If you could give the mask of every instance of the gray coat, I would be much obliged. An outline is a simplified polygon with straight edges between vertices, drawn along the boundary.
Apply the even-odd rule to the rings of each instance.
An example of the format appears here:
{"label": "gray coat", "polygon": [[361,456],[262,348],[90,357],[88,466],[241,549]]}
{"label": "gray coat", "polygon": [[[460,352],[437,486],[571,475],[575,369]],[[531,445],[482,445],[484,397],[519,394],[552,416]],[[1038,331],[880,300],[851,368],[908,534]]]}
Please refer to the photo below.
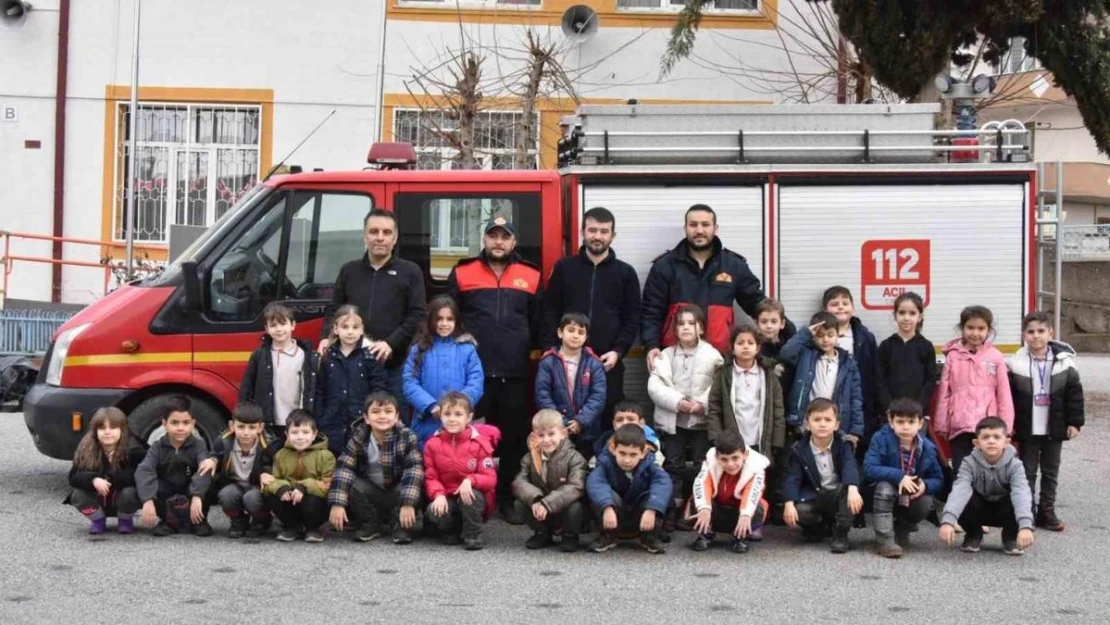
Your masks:
{"label": "gray coat", "polygon": [[1010,497],[1020,529],[1034,529],[1034,518],[1032,508],[1032,495],[1027,479],[1023,463],[1018,457],[1016,449],[1008,445],[1004,450],[1002,457],[997,463],[991,464],[985,459],[981,451],[976,449],[964,459],[942,515],[941,522],[955,525],[974,492],[989,501],[998,501],[1006,497]]}
{"label": "gray coat", "polygon": [[541,476],[542,458],[539,448],[532,440],[529,441],[530,453],[521,458],[521,470],[511,484],[514,497],[529,505],[540,501],[552,514],[559,513],[569,505],[585,496],[585,484],[588,472],[587,463],[583,456],[576,451],[569,439],[564,439],[548,460],[547,464],[546,479]]}

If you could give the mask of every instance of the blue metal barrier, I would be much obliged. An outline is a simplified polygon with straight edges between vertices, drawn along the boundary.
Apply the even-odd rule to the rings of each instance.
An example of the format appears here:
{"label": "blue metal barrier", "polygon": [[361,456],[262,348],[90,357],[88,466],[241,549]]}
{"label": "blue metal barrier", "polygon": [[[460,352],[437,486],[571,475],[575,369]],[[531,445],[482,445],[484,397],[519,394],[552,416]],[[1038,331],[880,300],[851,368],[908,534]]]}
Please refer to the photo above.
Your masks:
{"label": "blue metal barrier", "polygon": [[17,310],[0,310],[0,353],[26,353],[45,352],[48,348],[53,334],[70,318],[77,313],[68,311]]}

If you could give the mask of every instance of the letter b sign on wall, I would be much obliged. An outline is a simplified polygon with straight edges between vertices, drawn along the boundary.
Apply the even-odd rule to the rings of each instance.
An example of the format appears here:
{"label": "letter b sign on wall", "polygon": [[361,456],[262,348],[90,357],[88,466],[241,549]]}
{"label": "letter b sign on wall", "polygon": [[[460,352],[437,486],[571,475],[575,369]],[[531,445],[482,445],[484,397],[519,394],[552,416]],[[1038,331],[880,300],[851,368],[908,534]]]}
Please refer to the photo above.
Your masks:
{"label": "letter b sign on wall", "polygon": [[895,299],[903,293],[912,291],[920,295],[927,307],[930,299],[930,240],[871,240],[864,242],[861,248],[861,291],[863,308],[871,310],[891,310]]}

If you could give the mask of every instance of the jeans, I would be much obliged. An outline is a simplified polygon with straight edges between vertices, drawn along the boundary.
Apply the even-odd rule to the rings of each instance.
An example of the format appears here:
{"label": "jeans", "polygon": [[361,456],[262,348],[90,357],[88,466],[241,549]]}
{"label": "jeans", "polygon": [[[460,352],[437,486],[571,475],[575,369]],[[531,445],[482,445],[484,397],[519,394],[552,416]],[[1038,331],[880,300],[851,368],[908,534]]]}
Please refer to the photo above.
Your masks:
{"label": "jeans", "polygon": [[582,531],[584,516],[584,508],[581,501],[574,502],[558,513],[549,513],[543,522],[536,520],[532,512],[532,506],[516,499],[514,506],[525,522],[533,531],[553,533],[558,530],[562,530],[563,535],[579,535]]}
{"label": "jeans", "polygon": [[458,495],[450,495],[446,496],[448,508],[444,515],[436,515],[430,503],[426,510],[426,517],[439,528],[443,534],[454,534],[461,533],[464,538],[477,538],[481,533],[485,503],[485,495],[477,489],[473,489],[474,498],[472,504],[464,504]]}
{"label": "jeans", "polygon": [[[664,463],[663,467],[671,477],[673,484],[672,499],[684,501],[689,498],[693,483],[710,447],[707,430],[690,430],[676,427],[676,434],[660,434]],[[687,461],[692,461],[693,468],[687,468]]]}
{"label": "jeans", "polygon": [[812,531],[832,524],[838,531],[848,532],[852,525],[854,517],[848,507],[848,487],[842,484],[830,490],[819,490],[815,500],[797,503],[795,507],[798,515],[798,523],[807,531]]}
{"label": "jeans", "polygon": [[484,395],[475,408],[475,418],[484,418],[487,424],[496,426],[500,429],[502,437],[496,451],[498,458],[497,500],[504,502],[513,501],[511,484],[520,468],[521,459],[527,451],[527,438],[531,431],[531,421],[532,415],[530,397],[526,378],[513,378],[485,377]]}
{"label": "jeans", "polygon": [[316,531],[327,521],[329,509],[326,498],[305,494],[299,504],[294,505],[290,502],[282,501],[278,495],[266,495],[265,498],[268,508],[280,521],[285,530],[300,532],[301,531]]}
{"label": "jeans", "polygon": [[1013,505],[1009,497],[1004,497],[997,501],[990,501],[974,492],[959,518],[959,524],[964,530],[968,538],[981,540],[983,535],[982,527],[1001,527],[1003,543],[1016,540],[1019,529]]}
{"label": "jeans", "polygon": [[933,510],[934,504],[932,496],[928,495],[922,495],[909,501],[909,505],[905,506],[898,503],[900,498],[897,485],[887,482],[879,482],[875,488],[873,500],[874,524],[874,529],[878,537],[883,540],[893,537],[893,533],[903,533],[911,531]]}
{"label": "jeans", "polygon": [[1036,493],[1036,480],[1039,468],[1041,476],[1039,503],[1036,510],[1054,511],[1055,505],[1059,470],[1061,463],[1063,441],[1050,439],[1046,436],[1032,436],[1021,442],[1020,449],[1020,456],[1023,463],[1031,492]]}
{"label": "jeans", "polygon": [[88,491],[80,489],[74,489],[70,496],[69,502],[83,514],[93,520],[111,516],[123,517],[134,514],[141,506],[135,487],[126,487],[121,489],[111,489],[107,498],[102,498],[94,491]]}
{"label": "jeans", "polygon": [[[620,495],[614,491],[610,491],[613,502],[613,509],[617,516],[617,528],[613,530],[604,530],[604,513],[606,508],[594,506],[599,530],[602,534],[629,533],[639,535],[645,533],[640,530],[640,525],[643,514],[647,510],[646,506],[626,505]],[[663,514],[656,512],[654,528],[647,534],[657,534],[661,532],[662,528]]]}
{"label": "jeans", "polygon": [[383,525],[392,526],[399,523],[400,508],[397,487],[387,490],[361,477],[356,477],[350,490],[350,510],[352,517],[351,521],[363,527],[377,525]]}
{"label": "jeans", "polygon": [[251,485],[237,482],[226,485],[220,489],[217,495],[217,500],[225,514],[230,518],[234,519],[246,511],[252,519],[261,520],[270,516],[266,507],[265,498],[259,489]]}

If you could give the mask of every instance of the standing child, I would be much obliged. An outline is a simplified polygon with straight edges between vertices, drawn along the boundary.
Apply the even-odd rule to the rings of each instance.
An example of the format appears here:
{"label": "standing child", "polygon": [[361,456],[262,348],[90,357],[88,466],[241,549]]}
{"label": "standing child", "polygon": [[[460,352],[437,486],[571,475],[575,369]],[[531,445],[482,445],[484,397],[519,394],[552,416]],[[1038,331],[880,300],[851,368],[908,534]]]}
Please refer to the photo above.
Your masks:
{"label": "standing child", "polygon": [[857,446],[864,433],[863,399],[857,361],[837,344],[838,321],[832,313],[820,312],[811,317],[811,326],[801,329],[784,347],[780,356],[795,368],[795,378],[786,407],[786,424],[800,434],[807,409],[813,400],[824,399],[832,401],[838,407],[838,422],[841,431],[852,446]]}
{"label": "standing child", "polygon": [[755,321],[762,339],[760,346],[760,354],[766,366],[774,371],[775,375],[779,378],[781,388],[789,390],[792,386],[793,376],[793,369],[780,358],[780,353],[784,345],[795,335],[797,331],[793,323],[786,319],[784,306],[779,300],[768,298],[756,305],[755,312]]}
{"label": "standing child", "polygon": [[961,461],[972,451],[976,424],[988,416],[999,416],[1009,432],[1014,422],[1014,410],[1004,355],[988,340],[993,330],[993,313],[983,306],[968,306],[961,311],[959,327],[963,336],[946,343],[943,349],[946,359],[938,390],[934,428],[937,436],[949,442],[953,474],[958,474]]}
{"label": "standing child", "polygon": [[942,515],[939,537],[944,544],[954,545],[957,521],[967,532],[960,550],[971,553],[980,552],[984,526],[1001,527],[1004,554],[1019,556],[1034,543],[1032,494],[1026,478],[1025,469],[1010,441],[1006,424],[998,417],[987,417],[978,422],[975,428],[974,450],[963,461]]}
{"label": "standing child", "polygon": [[1050,317],[1045,312],[1031,312],[1023,320],[1024,345],[1007,363],[1015,410],[1014,426],[1015,438],[1020,444],[1020,456],[1024,464],[1030,491],[1034,489],[1039,468],[1041,476],[1040,502],[1036,507],[1036,526],[1052,531],[1063,531],[1066,525],[1058,519],[1055,509],[1056,493],[1063,441],[1077,438],[1085,422],[1084,396],[1074,349],[1065,343],[1054,341]]}
{"label": "standing child", "polygon": [[283,528],[276,539],[283,542],[292,542],[302,535],[307,543],[323,543],[324,537],[320,528],[328,518],[327,502],[328,490],[335,471],[335,458],[329,450],[327,438],[321,435],[312,416],[305,410],[295,410],[288,416],[285,446],[274,456],[273,479],[266,482],[263,488],[269,510],[281,521]]}
{"label": "standing child", "polygon": [[326,437],[333,456],[338,456],[345,448],[348,432],[351,425],[362,418],[366,397],[375,391],[388,391],[388,377],[382,364],[371,352],[364,335],[363,321],[357,308],[352,305],[342,305],[335,312],[331,339],[323,359],[316,386],[316,412],[319,416],[318,427]]}
{"label": "standing child", "polygon": [[710,447],[708,432],[708,401],[715,373],[723,363],[722,354],[702,338],[704,333],[704,314],[695,305],[680,305],[674,315],[674,330],[678,343],[663,350],[655,362],[648,383],[648,392],[655,405],[654,421],[662,436],[663,453],[665,458],[664,468],[670,476],[673,486],[672,505],[667,513],[665,531],[673,531],[676,519],[689,495],[691,485],[696,472],[687,471],[687,462],[701,462]]}
{"label": "standing child", "polygon": [[919,402],[928,418],[932,405],[932,401],[937,379],[935,345],[921,334],[923,323],[924,302],[918,294],[909,292],[899,295],[894,302],[894,316],[898,330],[879,345],[877,357],[878,389],[878,412],[885,415],[894,399],[909,398]]}
{"label": "standing child", "polygon": [[768,514],[768,504],[763,498],[765,487],[765,472],[771,463],[767,457],[748,447],[739,432],[733,429],[724,431],[716,438],[715,447],[708,452],[694,486],[690,509],[694,509],[694,530],[698,535],[690,547],[695,551],[706,551],[715,539],[715,532],[724,532],[732,536],[731,550],[735,553],[746,553],[749,549],[746,540],[761,528]]}
{"label": "standing child", "polygon": [[262,312],[267,334],[262,337],[262,345],[253,352],[249,360],[239,391],[239,403],[252,403],[262,408],[264,423],[268,426],[275,426],[279,434],[283,431],[289,413],[295,409],[313,410],[318,358],[308,342],[293,338],[293,331],[296,325],[292,311],[284,305],[274,302],[267,305]]}
{"label": "standing child", "polygon": [[413,409],[412,430],[416,433],[421,451],[427,441],[440,427],[440,409],[439,400],[446,392],[457,391],[467,395],[472,405],[476,405],[483,395],[484,371],[476,349],[476,340],[464,330],[457,305],[451,297],[442,294],[429,302],[429,315],[418,331],[403,368],[403,387],[406,401]]}
{"label": "standing child", "polygon": [[209,456],[204,440],[194,435],[195,420],[191,413],[191,405],[188,398],[182,395],[173,395],[166,399],[162,424],[165,434],[151,445],[145,457],[135,471],[136,490],[142,503],[141,521],[145,527],[152,527],[156,519],[160,519],[151,535],[159,537],[167,536],[176,532],[190,531],[198,536],[211,536],[213,532],[207,521],[207,508],[205,496],[211,485],[211,477],[199,472],[199,465]]}
{"label": "standing child", "polygon": [[[878,375],[876,369],[877,355],[877,343],[875,337],[859,318],[854,316],[854,301],[851,291],[846,287],[837,285],[829,288],[823,294],[823,308],[836,317],[838,324],[837,346],[844,350],[856,361],[860,379],[864,423],[865,445],[871,435],[884,425],[884,416],[876,409],[877,399],[876,383]],[[862,448],[856,452],[862,454]]]}
{"label": "standing child", "polygon": [[616,547],[621,533],[628,532],[637,536],[640,547],[653,554],[663,554],[665,550],[660,536],[661,520],[667,509],[672,495],[672,484],[667,472],[659,468],[649,456],[648,445],[642,428],[627,423],[618,429],[610,443],[610,454],[597,456],[597,465],[587,479],[588,496],[598,517],[599,535],[589,549],[599,554]]}
{"label": "standing child", "polygon": [[427,442],[424,450],[426,495],[431,501],[427,508],[427,516],[441,531],[444,544],[454,545],[462,544],[468,551],[481,550],[484,546],[481,535],[489,498],[493,496],[497,483],[497,473],[494,468],[493,455],[495,443],[477,427],[471,425],[472,408],[466,395],[451,391],[440,400],[442,428]]}
{"label": "standing child", "polygon": [[64,502],[73,506],[90,521],[88,534],[99,535],[106,531],[107,516],[118,517],[117,531],[121,534],[133,533],[133,516],[140,504],[135,485],[135,470],[145,457],[141,449],[129,447],[130,435],[126,415],[115,406],[97,409],[90,422],[89,428],[78,445],[68,479],[73,489]]}
{"label": "standing child", "polygon": [[557,349],[553,348],[547,351],[540,360],[536,376],[535,397],[537,408],[554,410],[562,414],[569,435],[577,439],[576,447],[582,455],[592,455],[592,445],[600,433],[602,415],[606,402],[606,378],[603,364],[586,345],[590,320],[582,313],[565,313],[561,319],[556,333],[562,345]]}
{"label": "standing child", "polygon": [[525,544],[527,549],[540,549],[553,543],[553,535],[561,534],[560,551],[575,552],[579,547],[585,512],[583,504],[587,471],[585,458],[575,450],[568,438],[563,416],[555,410],[541,409],[532,419],[533,431],[528,440],[530,453],[522,459],[520,472],[514,480],[512,486],[517,511],[535,533]]}

